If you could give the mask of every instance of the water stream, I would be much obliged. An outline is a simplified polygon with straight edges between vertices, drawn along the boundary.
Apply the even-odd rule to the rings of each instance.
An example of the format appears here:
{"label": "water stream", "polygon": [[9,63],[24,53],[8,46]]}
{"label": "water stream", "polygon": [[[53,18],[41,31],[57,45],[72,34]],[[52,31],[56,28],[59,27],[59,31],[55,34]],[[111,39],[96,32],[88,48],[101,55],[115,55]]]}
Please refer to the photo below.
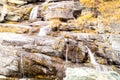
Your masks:
{"label": "water stream", "polygon": [[36,20],[37,18],[39,6],[35,6],[32,10],[29,17],[29,20]]}
{"label": "water stream", "polygon": [[20,68],[21,78],[24,78],[24,73],[23,60],[23,54],[21,52],[20,57]]}
{"label": "water stream", "polygon": [[67,60],[65,60],[67,64],[68,60],[68,56],[69,46],[70,45],[66,44],[66,58],[65,59]]}
{"label": "water stream", "polygon": [[89,55],[90,57],[90,63],[94,65],[93,66],[97,69],[96,70],[91,68],[83,67],[78,67],[70,68],[72,67],[67,67],[66,72],[65,70],[66,77],[63,78],[63,80],[120,80],[120,76],[119,73],[118,73],[114,71],[110,70],[108,66],[102,65],[96,62],[95,58],[93,54],[89,48],[87,47],[86,46]]}
{"label": "water stream", "polygon": [[38,34],[38,36],[45,36],[50,33],[51,29],[48,24],[47,26],[43,26],[40,30]]}
{"label": "water stream", "polygon": [[90,62],[94,65],[98,65],[98,64],[95,59],[94,55],[88,47],[86,45],[86,47],[88,51],[88,53],[90,57]]}
{"label": "water stream", "polygon": [[96,62],[94,55],[90,49],[86,46],[86,47],[88,51],[88,53],[90,57],[90,63],[93,64],[94,68],[95,66],[96,71],[102,71],[107,72],[108,71],[112,71],[112,68],[105,65],[102,65]]}

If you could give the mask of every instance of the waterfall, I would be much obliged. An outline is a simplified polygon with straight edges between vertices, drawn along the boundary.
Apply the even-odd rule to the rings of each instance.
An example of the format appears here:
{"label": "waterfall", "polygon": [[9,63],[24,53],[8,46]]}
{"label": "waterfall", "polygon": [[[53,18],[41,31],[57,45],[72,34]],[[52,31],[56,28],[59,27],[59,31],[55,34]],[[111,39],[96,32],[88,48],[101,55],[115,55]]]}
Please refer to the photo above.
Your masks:
{"label": "waterfall", "polygon": [[33,8],[30,14],[29,19],[30,20],[36,20],[37,18],[37,17],[39,6],[37,6]]}
{"label": "waterfall", "polygon": [[62,79],[65,80],[89,80],[87,79],[92,80],[119,80],[120,79],[120,75],[117,73],[113,71],[111,71],[111,68],[107,66],[103,65],[97,63],[93,54],[90,49],[86,46],[86,47],[88,51],[88,53],[90,57],[90,61],[96,69],[97,70],[93,69],[84,67],[74,68],[69,67],[71,68],[69,68],[68,66],[65,72],[66,73],[66,77]]}
{"label": "waterfall", "polygon": [[31,80],[27,78],[25,78],[24,73],[23,60],[23,53],[21,53],[20,56],[20,70],[21,78],[18,80]]}
{"label": "waterfall", "polygon": [[95,58],[93,54],[90,49],[86,46],[86,47],[88,51],[88,53],[90,57],[90,61],[93,65],[95,67],[96,71],[104,71],[105,72],[114,70],[112,68],[104,65],[102,65],[96,62]]}
{"label": "waterfall", "polygon": [[69,47],[67,43],[66,46],[66,56],[65,60],[66,58],[66,64],[68,61],[68,55]]}
{"label": "waterfall", "polygon": [[50,33],[51,29],[49,26],[49,25],[42,27],[39,32],[38,35],[39,36],[45,36]]}
{"label": "waterfall", "polygon": [[90,62],[94,65],[98,65],[98,63],[97,63],[93,54],[90,49],[86,46],[86,47],[88,51],[88,53],[90,57]]}
{"label": "waterfall", "polygon": [[23,53],[21,53],[20,56],[20,69],[21,77],[24,78],[24,74],[23,63]]}

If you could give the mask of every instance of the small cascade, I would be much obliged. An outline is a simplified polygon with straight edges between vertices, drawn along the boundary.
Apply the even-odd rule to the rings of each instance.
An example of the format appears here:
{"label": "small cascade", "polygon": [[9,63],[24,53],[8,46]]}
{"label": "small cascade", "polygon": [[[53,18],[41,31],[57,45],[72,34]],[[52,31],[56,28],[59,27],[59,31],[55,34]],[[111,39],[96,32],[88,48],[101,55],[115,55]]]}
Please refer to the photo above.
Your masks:
{"label": "small cascade", "polygon": [[65,59],[67,64],[68,60],[68,56],[69,46],[70,45],[66,44],[66,58]]}
{"label": "small cascade", "polygon": [[42,27],[39,32],[38,35],[39,36],[45,36],[50,33],[51,29],[49,26],[49,25]]}
{"label": "small cascade", "polygon": [[89,56],[90,54],[90,61],[96,69],[96,71],[104,71],[102,72],[112,71],[113,69],[105,65],[98,64],[96,61],[94,56],[90,49],[86,46],[86,47],[88,51]]}
{"label": "small cascade", "polygon": [[20,59],[20,73],[22,78],[24,78],[24,73],[23,60],[23,54],[21,52]]}
{"label": "small cascade", "polygon": [[93,54],[90,49],[86,46],[86,47],[88,51],[88,53],[90,57],[90,62],[94,65],[98,65],[98,63],[97,63]]}
{"label": "small cascade", "polygon": [[32,10],[29,17],[29,20],[36,20],[37,18],[39,6],[35,6]]}

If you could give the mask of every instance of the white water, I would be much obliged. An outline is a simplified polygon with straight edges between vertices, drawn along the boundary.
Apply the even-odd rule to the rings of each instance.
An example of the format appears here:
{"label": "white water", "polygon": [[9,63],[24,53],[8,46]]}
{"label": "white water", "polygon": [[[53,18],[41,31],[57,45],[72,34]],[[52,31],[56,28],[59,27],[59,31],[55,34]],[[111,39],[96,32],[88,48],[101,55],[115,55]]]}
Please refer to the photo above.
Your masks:
{"label": "white water", "polygon": [[112,71],[102,72],[104,71],[99,71],[89,68],[84,67],[74,68],[70,68],[68,67],[65,72],[66,76],[63,80],[120,80],[120,75],[116,72]]}
{"label": "white water", "polygon": [[50,33],[51,29],[49,26],[49,25],[42,27],[39,32],[38,35],[39,36],[45,36]]}
{"label": "white water", "polygon": [[30,80],[32,79],[24,78],[22,78],[20,79],[18,80]]}
{"label": "white water", "polygon": [[94,65],[98,65],[98,63],[97,63],[93,54],[90,49],[86,46],[86,47],[88,51],[88,53],[90,57],[90,62]]}
{"label": "white water", "polygon": [[97,63],[93,54],[89,48],[87,46],[88,53],[90,56],[90,60],[93,65],[96,69],[97,70],[85,67],[81,67],[77,68],[78,67],[74,68],[70,68],[68,67],[65,72],[66,73],[66,77],[62,80],[89,80],[87,79],[92,80],[119,80],[120,79],[120,75],[117,73],[113,71],[111,71],[108,69],[110,68],[104,65],[101,65]]}
{"label": "white water", "polygon": [[20,69],[21,77],[24,78],[24,74],[23,63],[23,54],[21,52],[20,57]]}
{"label": "white water", "polygon": [[6,79],[8,77],[1,75],[0,74],[0,79]]}
{"label": "white water", "polygon": [[94,55],[88,47],[86,45],[86,47],[88,51],[88,53],[90,57],[90,64],[91,62],[96,69],[96,71],[104,71],[102,72],[112,71],[113,69],[112,68],[105,65],[102,65],[96,62]]}
{"label": "white water", "polygon": [[66,44],[66,64],[68,61],[68,53],[69,49],[68,44]]}
{"label": "white water", "polygon": [[29,17],[29,20],[36,20],[37,18],[39,6],[35,6],[32,10]]}

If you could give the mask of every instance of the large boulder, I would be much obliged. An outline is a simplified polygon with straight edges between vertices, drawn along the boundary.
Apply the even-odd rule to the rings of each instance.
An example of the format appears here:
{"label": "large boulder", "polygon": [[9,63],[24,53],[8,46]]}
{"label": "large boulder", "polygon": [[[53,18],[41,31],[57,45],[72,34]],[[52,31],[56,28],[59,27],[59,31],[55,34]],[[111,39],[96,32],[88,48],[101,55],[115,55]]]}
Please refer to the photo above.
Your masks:
{"label": "large boulder", "polygon": [[16,50],[12,47],[9,47],[0,45],[0,59],[1,57],[0,62],[0,74],[3,75],[7,76],[16,75],[16,73],[19,69],[18,68],[18,63],[17,58],[15,54],[16,54]]}
{"label": "large boulder", "polygon": [[45,19],[47,20],[55,18],[61,18],[68,19],[73,18],[73,14],[74,2],[72,1],[63,1],[63,2],[49,3],[49,4],[45,10]]}

